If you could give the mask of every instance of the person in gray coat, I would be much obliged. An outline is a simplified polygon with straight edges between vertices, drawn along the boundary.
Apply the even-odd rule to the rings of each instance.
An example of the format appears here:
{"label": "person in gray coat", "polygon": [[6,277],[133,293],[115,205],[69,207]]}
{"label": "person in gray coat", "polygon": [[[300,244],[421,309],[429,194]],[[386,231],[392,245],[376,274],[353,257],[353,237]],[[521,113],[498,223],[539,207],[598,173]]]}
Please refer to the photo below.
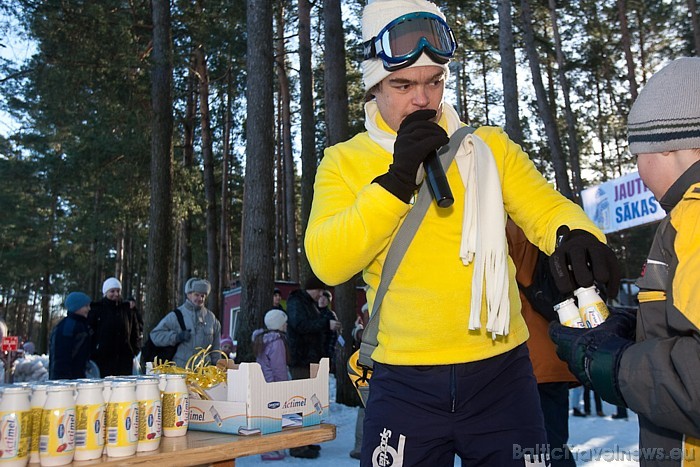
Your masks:
{"label": "person in gray coat", "polygon": [[150,338],[156,346],[178,345],[177,350],[173,359],[177,366],[184,368],[189,358],[196,353],[198,349],[210,346],[210,354],[206,361],[214,365],[219,357],[218,352],[212,352],[220,349],[220,343],[221,327],[220,323],[213,313],[205,307],[206,299],[211,289],[210,283],[206,279],[190,278],[186,283],[185,287],[186,301],[178,307],[183,316],[186,329],[182,330],[174,311],[169,312],[150,333]]}

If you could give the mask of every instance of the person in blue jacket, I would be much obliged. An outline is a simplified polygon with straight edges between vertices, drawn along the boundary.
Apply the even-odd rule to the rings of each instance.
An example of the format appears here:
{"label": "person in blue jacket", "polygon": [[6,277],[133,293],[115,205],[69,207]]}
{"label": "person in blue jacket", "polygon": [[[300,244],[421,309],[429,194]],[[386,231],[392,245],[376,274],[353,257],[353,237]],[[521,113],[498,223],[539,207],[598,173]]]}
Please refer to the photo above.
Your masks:
{"label": "person in blue jacket", "polygon": [[82,292],[71,292],[67,297],[64,304],[68,314],[52,331],[50,339],[49,364],[49,379],[70,379],[85,378],[87,365],[90,359],[91,347],[91,332],[88,320],[91,300],[89,296]]}

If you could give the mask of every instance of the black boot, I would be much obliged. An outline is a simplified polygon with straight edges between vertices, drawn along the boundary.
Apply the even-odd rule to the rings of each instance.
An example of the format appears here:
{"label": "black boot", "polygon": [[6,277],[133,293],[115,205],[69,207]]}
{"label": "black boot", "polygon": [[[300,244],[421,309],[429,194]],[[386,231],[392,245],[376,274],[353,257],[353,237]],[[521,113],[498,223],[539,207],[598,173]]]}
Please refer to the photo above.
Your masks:
{"label": "black boot", "polygon": [[319,457],[319,452],[310,448],[306,446],[296,448],[292,448],[289,450],[290,456],[300,458],[314,459]]}

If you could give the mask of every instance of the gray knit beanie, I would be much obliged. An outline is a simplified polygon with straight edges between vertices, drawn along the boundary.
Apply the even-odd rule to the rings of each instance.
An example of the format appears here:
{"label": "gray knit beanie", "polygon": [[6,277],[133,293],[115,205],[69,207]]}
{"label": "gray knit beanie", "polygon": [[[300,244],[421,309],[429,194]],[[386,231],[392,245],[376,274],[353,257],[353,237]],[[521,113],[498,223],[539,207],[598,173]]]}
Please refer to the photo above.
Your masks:
{"label": "gray knit beanie", "polygon": [[700,148],[700,57],[686,57],[677,59],[666,66],[652,76],[632,106],[628,119],[628,132],[629,150],[633,154],[661,152]]}

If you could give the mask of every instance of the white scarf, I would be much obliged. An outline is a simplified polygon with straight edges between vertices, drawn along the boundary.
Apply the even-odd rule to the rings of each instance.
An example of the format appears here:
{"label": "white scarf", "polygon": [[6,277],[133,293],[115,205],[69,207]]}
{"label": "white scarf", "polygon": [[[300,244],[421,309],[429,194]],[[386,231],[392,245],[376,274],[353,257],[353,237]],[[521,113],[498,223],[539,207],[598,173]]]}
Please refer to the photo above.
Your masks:
{"label": "white scarf", "polygon": [[[469,326],[469,330],[478,330],[481,326],[481,305],[485,280],[488,316],[486,330],[491,333],[493,339],[500,335],[508,335],[510,316],[509,285],[507,258],[507,243],[505,235],[505,227],[506,215],[504,210],[500,179],[492,152],[482,139],[472,134],[467,136],[462,142],[455,158],[465,190],[464,208],[460,258],[465,266],[474,261]],[[371,101],[365,104],[365,126],[371,139],[393,155],[396,134],[379,129],[376,120],[379,112],[375,101]],[[452,135],[461,125],[458,114],[450,104],[442,102],[442,110],[447,126],[447,134]],[[422,179],[424,173],[421,165],[418,176]]]}

